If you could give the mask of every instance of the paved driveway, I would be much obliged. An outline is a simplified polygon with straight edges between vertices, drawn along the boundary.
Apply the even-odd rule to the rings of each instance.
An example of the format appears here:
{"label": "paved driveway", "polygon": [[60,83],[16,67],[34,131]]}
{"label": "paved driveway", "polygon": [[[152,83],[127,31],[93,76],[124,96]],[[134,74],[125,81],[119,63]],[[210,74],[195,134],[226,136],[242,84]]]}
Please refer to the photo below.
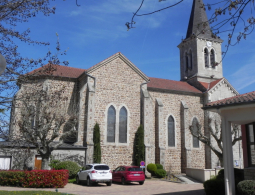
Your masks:
{"label": "paved driveway", "polygon": [[[202,184],[183,184],[170,182],[166,181],[152,180],[146,180],[143,186],[135,183],[124,185],[114,183],[112,186],[107,186],[104,184],[99,184],[98,186],[94,186],[88,187],[84,185],[68,184],[63,188],[58,189],[59,192],[69,193],[77,195],[102,195],[100,194],[109,195],[205,195]],[[55,189],[36,189],[26,188],[10,187],[6,187],[0,186],[0,190],[15,191],[31,191],[38,190],[51,191],[55,191]]]}

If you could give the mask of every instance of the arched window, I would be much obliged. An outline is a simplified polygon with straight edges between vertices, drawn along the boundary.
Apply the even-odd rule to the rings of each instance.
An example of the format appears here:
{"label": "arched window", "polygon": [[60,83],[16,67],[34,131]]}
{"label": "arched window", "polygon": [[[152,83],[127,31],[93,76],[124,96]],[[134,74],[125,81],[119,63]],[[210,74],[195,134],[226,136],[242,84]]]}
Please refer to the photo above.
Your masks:
{"label": "arched window", "polygon": [[107,142],[115,142],[115,132],[116,116],[116,111],[114,107],[112,106],[110,106],[108,110],[107,117]]}
{"label": "arched window", "polygon": [[27,111],[28,111],[30,121],[30,125],[32,129],[34,129],[36,125],[36,118],[35,111],[35,107],[31,105],[32,106],[29,106]]}
{"label": "arched window", "polygon": [[212,49],[210,53],[210,61],[211,67],[215,68],[215,53],[213,49]]}
{"label": "arched window", "polygon": [[189,56],[189,68],[191,71],[193,67],[192,60],[193,62],[192,57],[192,51],[190,49]]}
{"label": "arched window", "polygon": [[209,58],[208,54],[208,50],[206,47],[204,50],[204,57],[205,67],[209,67],[209,61],[208,56]]}
{"label": "arched window", "polygon": [[[193,129],[193,133],[196,135],[198,135],[199,122],[198,122],[197,118],[194,118],[192,122]],[[193,136],[193,148],[199,148],[199,139],[197,137]]]}
{"label": "arched window", "polygon": [[122,143],[127,143],[127,111],[125,107],[122,107],[119,114],[119,142]]}
{"label": "arched window", "polygon": [[185,54],[185,71],[188,71],[189,65],[189,57],[187,51]]}
{"label": "arched window", "polygon": [[175,125],[174,118],[171,116],[169,116],[168,121],[168,146],[173,147],[175,146]]}

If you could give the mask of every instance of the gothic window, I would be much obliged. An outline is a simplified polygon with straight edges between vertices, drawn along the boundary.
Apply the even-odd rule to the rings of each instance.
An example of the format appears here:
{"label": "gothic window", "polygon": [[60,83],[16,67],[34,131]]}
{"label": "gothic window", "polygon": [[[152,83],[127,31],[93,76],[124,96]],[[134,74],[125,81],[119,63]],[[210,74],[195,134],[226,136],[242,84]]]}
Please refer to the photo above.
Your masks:
{"label": "gothic window", "polygon": [[125,107],[122,107],[119,114],[119,142],[122,143],[127,143],[127,111]]}
{"label": "gothic window", "polygon": [[210,53],[210,61],[211,67],[215,68],[215,53],[213,49],[212,49]]}
{"label": "gothic window", "polygon": [[171,116],[169,116],[168,121],[168,146],[173,147],[175,146],[175,125],[174,118]]}
{"label": "gothic window", "polygon": [[209,58],[208,54],[208,50],[206,47],[204,50],[204,57],[205,67],[209,67],[209,61],[208,56]]}
{"label": "gothic window", "polygon": [[29,114],[30,125],[32,129],[35,128],[36,122],[35,107],[31,105],[30,107],[29,105],[27,112],[28,110]]}
{"label": "gothic window", "polygon": [[192,51],[190,49],[189,56],[189,68],[191,71],[193,67],[192,60],[193,62],[192,57]]}
{"label": "gothic window", "polygon": [[189,57],[187,51],[185,54],[185,71],[188,71],[189,65]]}
{"label": "gothic window", "polygon": [[108,110],[107,119],[107,142],[115,142],[115,132],[116,116],[116,111],[114,107],[112,106],[110,106]]}
{"label": "gothic window", "polygon": [[[198,118],[194,118],[192,122],[193,129],[193,133],[196,135],[198,135],[198,130],[199,126],[198,128],[199,123],[197,119]],[[197,137],[193,136],[193,148],[199,148],[199,139]]]}

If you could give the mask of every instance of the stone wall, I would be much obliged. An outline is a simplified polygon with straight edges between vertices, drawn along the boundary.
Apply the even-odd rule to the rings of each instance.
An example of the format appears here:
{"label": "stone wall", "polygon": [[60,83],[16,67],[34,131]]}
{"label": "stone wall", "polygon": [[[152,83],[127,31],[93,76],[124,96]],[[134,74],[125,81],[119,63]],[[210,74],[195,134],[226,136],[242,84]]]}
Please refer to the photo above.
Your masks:
{"label": "stone wall", "polygon": [[[182,164],[181,161],[181,151],[183,147],[181,137],[182,137],[181,128],[182,119],[181,118],[181,102],[184,101],[188,108],[188,118],[186,119],[188,124],[191,125],[193,117],[197,117],[203,129],[204,116],[204,112],[201,108],[203,105],[203,98],[199,95],[192,95],[177,93],[158,92],[151,89],[148,90],[153,100],[153,103],[156,104],[156,98],[161,99],[163,106],[163,111],[162,116],[163,120],[162,128],[158,131],[163,131],[164,135],[164,139],[158,141],[166,148],[165,153],[165,157],[164,161],[166,170],[171,171],[176,173],[180,173]],[[204,168],[205,164],[204,160],[205,158],[204,145],[200,142],[200,148],[197,149],[192,147],[192,136],[188,128],[185,133],[186,133],[190,139],[190,143],[189,147],[191,151],[189,157],[189,162],[191,162],[190,166],[193,168]],[[169,147],[167,141],[167,121],[169,116],[173,116],[175,123],[175,137],[176,135],[175,147]],[[154,107],[153,113],[156,113],[155,106]],[[155,121],[156,115],[151,119]],[[156,159],[156,163],[160,160]]]}
{"label": "stone wall", "polygon": [[[128,65],[121,58],[117,58],[104,65],[89,74],[96,78],[95,98],[94,107],[94,125],[97,121],[100,125],[101,139],[102,163],[108,164],[111,169],[115,169],[118,165],[133,165],[133,147],[135,134],[141,122],[140,119],[140,85],[146,81],[139,75]],[[118,121],[119,111],[124,105],[127,110],[128,116],[127,143],[118,143]],[[114,143],[107,143],[107,114],[109,106],[114,106],[116,113],[116,134]]]}
{"label": "stone wall", "polygon": [[[63,132],[63,129],[66,128],[65,123],[70,120],[71,117],[76,115],[77,111],[77,93],[76,84],[74,81],[66,80],[40,79],[32,80],[29,82],[22,84],[20,90],[16,93],[15,99],[12,110],[12,126],[11,132],[18,135],[19,131],[18,123],[21,119],[21,112],[23,107],[24,109],[24,104],[23,100],[26,101],[27,96],[32,96],[43,91],[47,92],[47,94],[53,93],[61,89],[61,102],[57,103],[58,107],[53,108],[51,105],[48,105],[50,110],[51,114],[55,114],[58,116],[63,116],[65,122],[60,128],[60,136]],[[36,101],[32,101],[28,103],[34,106]],[[60,101],[59,99],[53,100],[52,102],[56,101],[56,102]],[[58,138],[53,141],[59,141],[59,136]],[[46,104],[48,102],[43,102]],[[48,96],[51,97],[55,96]]]}

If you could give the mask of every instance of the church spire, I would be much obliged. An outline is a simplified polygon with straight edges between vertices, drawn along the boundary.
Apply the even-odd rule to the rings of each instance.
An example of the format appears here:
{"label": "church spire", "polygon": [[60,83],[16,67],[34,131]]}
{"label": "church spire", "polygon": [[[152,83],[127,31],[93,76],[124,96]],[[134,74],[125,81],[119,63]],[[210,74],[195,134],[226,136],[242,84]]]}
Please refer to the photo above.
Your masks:
{"label": "church spire", "polygon": [[198,36],[196,37],[207,39],[212,39],[217,37],[212,37],[212,33],[204,7],[203,0],[193,0],[193,4],[192,9],[190,16],[189,24],[186,36],[186,39],[191,37],[193,35]]}

